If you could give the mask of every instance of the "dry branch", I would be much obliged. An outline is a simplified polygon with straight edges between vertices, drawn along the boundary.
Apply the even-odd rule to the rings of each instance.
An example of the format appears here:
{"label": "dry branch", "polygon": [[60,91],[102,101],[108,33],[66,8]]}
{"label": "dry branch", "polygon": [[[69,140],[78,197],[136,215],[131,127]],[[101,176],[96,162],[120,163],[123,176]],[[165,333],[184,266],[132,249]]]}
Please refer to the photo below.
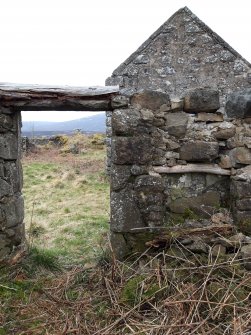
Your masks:
{"label": "dry branch", "polygon": [[195,236],[205,237],[207,240],[215,236],[222,236],[226,237],[232,234],[233,234],[234,230],[235,229],[233,225],[229,224],[223,224],[219,225],[212,225],[204,227],[194,228],[190,228],[172,229],[168,228],[168,232],[162,234],[156,237],[151,241],[146,242],[146,246],[151,247],[158,247],[161,245],[165,244],[166,246],[172,244],[173,240],[175,239],[176,240],[183,239],[187,237]]}

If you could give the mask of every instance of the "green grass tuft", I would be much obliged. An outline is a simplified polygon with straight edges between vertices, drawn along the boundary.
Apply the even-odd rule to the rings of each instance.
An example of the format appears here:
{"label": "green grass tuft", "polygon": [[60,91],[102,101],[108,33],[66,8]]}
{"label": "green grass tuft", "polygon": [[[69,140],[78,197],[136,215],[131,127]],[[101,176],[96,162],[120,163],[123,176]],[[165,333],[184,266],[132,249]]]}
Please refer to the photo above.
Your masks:
{"label": "green grass tuft", "polygon": [[32,247],[30,250],[28,257],[28,263],[29,261],[31,267],[35,269],[39,268],[43,268],[52,271],[57,271],[61,269],[60,263],[59,263],[57,255],[56,255],[54,250],[47,249],[43,249],[36,247]]}

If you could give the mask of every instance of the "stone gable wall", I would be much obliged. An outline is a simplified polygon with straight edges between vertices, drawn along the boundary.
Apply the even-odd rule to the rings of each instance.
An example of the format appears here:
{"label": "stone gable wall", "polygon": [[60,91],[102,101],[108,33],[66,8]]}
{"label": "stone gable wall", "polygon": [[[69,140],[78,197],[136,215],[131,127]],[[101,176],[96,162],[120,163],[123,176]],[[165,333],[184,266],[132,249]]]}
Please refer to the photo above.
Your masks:
{"label": "stone gable wall", "polygon": [[186,90],[199,87],[210,87],[218,90],[220,94],[221,102],[224,103],[224,97],[229,93],[237,89],[251,87],[251,65],[191,12],[185,8],[176,13],[163,25],[131,56],[114,71],[111,77],[107,78],[106,85],[118,85],[127,92],[131,94],[142,89],[150,89],[165,92],[174,97],[183,95]]}
{"label": "stone gable wall", "polygon": [[251,130],[250,126],[251,116],[250,102],[251,98],[251,90],[244,93],[232,94],[227,103],[225,116],[220,111],[219,91],[212,89],[195,89],[187,93],[184,98],[172,100],[169,95],[159,92],[149,90],[133,94],[128,101],[128,105],[113,110],[111,120],[112,133],[111,154],[111,238],[113,247],[118,257],[122,257],[135,251],[144,250],[146,242],[165,227],[178,226],[194,220],[197,222],[202,220],[204,225],[217,213],[228,212],[233,214],[235,223],[246,233],[251,234],[251,213],[250,209],[251,189],[250,183],[251,169]]}

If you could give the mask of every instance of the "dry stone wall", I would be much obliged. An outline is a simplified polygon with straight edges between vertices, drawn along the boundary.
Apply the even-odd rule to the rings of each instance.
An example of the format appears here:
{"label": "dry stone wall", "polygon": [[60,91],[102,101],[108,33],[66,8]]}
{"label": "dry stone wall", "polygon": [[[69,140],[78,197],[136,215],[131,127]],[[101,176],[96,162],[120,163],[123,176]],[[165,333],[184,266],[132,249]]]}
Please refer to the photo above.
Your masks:
{"label": "dry stone wall", "polygon": [[230,95],[226,107],[226,114],[219,112],[220,106],[219,91],[206,88],[198,88],[188,92],[178,99],[170,99],[169,95],[158,91],[145,90],[134,94],[129,98],[124,98],[123,103],[112,112],[111,121],[112,133],[111,156],[111,241],[116,254],[120,257],[145,248],[145,243],[165,227],[181,225],[188,221],[208,220],[224,208],[233,213],[235,222],[244,233],[251,233],[251,186],[250,182],[251,170],[251,130],[250,126],[251,100],[251,91],[247,91]]}
{"label": "dry stone wall", "polygon": [[[137,92],[130,96],[112,94],[109,98],[111,141],[110,155],[111,159],[111,242],[116,256],[121,258],[135,251],[143,251],[156,234],[161,235],[166,228],[187,226],[192,227],[197,224],[204,229],[212,218],[217,222],[223,222],[222,213],[228,213],[228,222],[233,222],[244,234],[251,235],[251,229],[251,89],[232,93],[228,97],[224,114],[220,106],[220,94],[218,90],[206,88],[196,88],[175,99],[163,92],[148,90]],[[21,144],[20,129],[21,125],[19,108],[7,107],[9,103],[15,104],[17,100],[10,101],[8,94],[4,105],[0,110],[0,260],[8,255],[21,245],[25,238],[23,221],[22,174],[20,163],[20,148]],[[205,251],[206,245],[192,242],[187,248]],[[246,243],[250,243],[251,239],[242,235],[238,236]],[[218,225],[214,230],[222,234],[222,227]],[[226,226],[228,231],[233,229]],[[43,103],[43,94],[40,99]],[[206,242],[210,243],[208,237]]]}
{"label": "dry stone wall", "polygon": [[23,225],[24,213],[23,198],[21,193],[22,185],[22,172],[20,160],[20,153],[21,139],[20,135],[21,123],[21,113],[9,108],[0,107],[0,112],[0,259],[9,254],[17,247],[22,244],[24,237],[24,223]]}

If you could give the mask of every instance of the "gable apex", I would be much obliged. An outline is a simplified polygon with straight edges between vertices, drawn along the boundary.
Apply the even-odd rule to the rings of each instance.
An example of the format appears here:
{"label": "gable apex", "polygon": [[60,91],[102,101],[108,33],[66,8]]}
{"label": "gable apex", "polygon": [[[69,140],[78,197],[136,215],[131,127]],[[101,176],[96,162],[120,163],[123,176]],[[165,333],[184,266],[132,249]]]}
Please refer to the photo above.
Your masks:
{"label": "gable apex", "polygon": [[192,21],[198,25],[200,29],[210,36],[216,42],[235,56],[243,61],[247,66],[251,68],[251,64],[235,50],[216,33],[208,26],[193,13],[189,8],[185,6],[185,7],[179,9],[150,36],[136,51],[132,54],[118,67],[113,71],[113,75],[120,75],[123,70],[131,63],[134,61],[137,56],[141,55],[141,53],[145,51],[152,42],[161,34],[166,32],[165,29],[168,24],[172,22],[175,17],[184,12]]}
{"label": "gable apex", "polygon": [[[251,63],[249,62],[241,55],[234,49],[222,38],[207,25],[194,14],[189,8],[185,6],[179,10],[186,12],[193,20],[195,22],[200,26],[202,30],[203,30],[214,39],[223,47],[229,51],[237,57],[241,59],[247,66],[251,67]],[[174,15],[179,12],[178,10]]]}

